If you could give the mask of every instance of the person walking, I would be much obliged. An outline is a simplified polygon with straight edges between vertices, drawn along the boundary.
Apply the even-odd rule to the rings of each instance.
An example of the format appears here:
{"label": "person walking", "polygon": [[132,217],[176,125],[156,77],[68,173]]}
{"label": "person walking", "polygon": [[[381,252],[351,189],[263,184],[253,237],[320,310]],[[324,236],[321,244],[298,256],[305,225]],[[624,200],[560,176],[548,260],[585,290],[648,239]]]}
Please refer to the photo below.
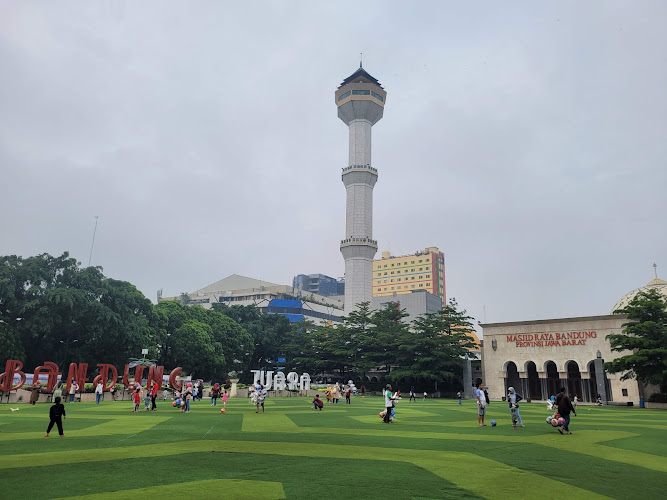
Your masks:
{"label": "person walking", "polygon": [[573,433],[569,430],[570,417],[570,413],[573,413],[576,417],[576,412],[569,398],[566,393],[566,389],[562,387],[559,394],[557,399],[558,409],[558,413],[563,417],[565,421],[561,429],[559,426],[558,430],[562,435],[565,431],[569,436]]}
{"label": "person walking", "polygon": [[33,383],[31,387],[31,393],[29,401],[30,406],[31,405],[35,405],[39,398],[39,394],[41,389],[41,382],[38,380],[34,382]]}
{"label": "person walking", "polygon": [[414,399],[415,403],[417,401],[414,386],[411,386],[410,391],[410,395],[409,402],[410,402]]}
{"label": "person walking", "polygon": [[463,404],[461,402],[462,395],[460,391],[457,392],[458,405],[459,405]]}
{"label": "person walking", "polygon": [[476,391],[476,395],[478,408],[478,426],[487,426],[484,422],[485,416],[486,400],[484,392],[484,388],[483,383],[479,383],[478,388]]}
{"label": "person walking", "polygon": [[348,388],[345,393],[346,403],[347,404],[351,404],[351,395],[352,393],[351,388]]}
{"label": "person walking", "polygon": [[390,384],[387,384],[385,390],[385,404],[386,412],[383,418],[385,423],[391,423],[391,413],[393,406],[393,402],[392,387]]}
{"label": "person walking", "polygon": [[103,387],[102,383],[98,381],[98,382],[95,389],[95,396],[96,404],[99,405],[103,392]]}
{"label": "person walking", "polygon": [[51,407],[49,412],[50,422],[47,428],[46,432],[45,437],[49,437],[50,432],[55,424],[56,425],[59,433],[59,437],[65,437],[62,424],[62,419],[66,417],[66,413],[64,405],[61,402],[61,398],[57,396],[54,400],[54,403]]}
{"label": "person walking", "polygon": [[338,383],[337,381],[333,387],[332,392],[333,403],[337,405],[340,399],[340,388]]}
{"label": "person walking", "polygon": [[[514,387],[508,387],[508,393],[507,398],[510,410],[512,415],[516,414],[516,420],[521,427],[524,427],[519,411],[519,402],[523,399],[521,395],[515,391]],[[515,410],[514,412],[512,411],[513,407]]]}

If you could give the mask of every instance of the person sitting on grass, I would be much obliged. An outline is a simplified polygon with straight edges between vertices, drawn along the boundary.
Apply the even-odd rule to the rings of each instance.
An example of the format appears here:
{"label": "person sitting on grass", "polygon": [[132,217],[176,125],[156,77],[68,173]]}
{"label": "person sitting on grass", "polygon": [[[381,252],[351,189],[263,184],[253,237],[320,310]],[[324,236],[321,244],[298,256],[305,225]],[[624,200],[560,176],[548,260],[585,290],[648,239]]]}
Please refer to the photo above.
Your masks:
{"label": "person sitting on grass", "polygon": [[312,401],[312,402],[314,406],[313,410],[322,410],[324,405],[323,401],[317,393],[315,397]]}
{"label": "person sitting on grass", "polygon": [[56,396],[54,403],[51,407],[49,412],[50,420],[45,436],[45,437],[49,437],[49,434],[55,424],[57,426],[60,437],[64,437],[64,433],[62,423],[62,418],[66,418],[66,413],[65,408],[63,404],[61,404],[61,398]]}

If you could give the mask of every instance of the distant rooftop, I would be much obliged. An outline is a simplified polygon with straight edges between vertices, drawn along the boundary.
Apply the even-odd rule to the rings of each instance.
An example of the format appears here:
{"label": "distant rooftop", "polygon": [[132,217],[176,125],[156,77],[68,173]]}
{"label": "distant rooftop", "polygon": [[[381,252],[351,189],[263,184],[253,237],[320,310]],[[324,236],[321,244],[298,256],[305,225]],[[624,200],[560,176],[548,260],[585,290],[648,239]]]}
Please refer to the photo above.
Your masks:
{"label": "distant rooftop", "polygon": [[361,66],[353,74],[348,77],[340,84],[339,88],[347,84],[352,83],[372,83],[382,87],[378,80],[372,76]]}

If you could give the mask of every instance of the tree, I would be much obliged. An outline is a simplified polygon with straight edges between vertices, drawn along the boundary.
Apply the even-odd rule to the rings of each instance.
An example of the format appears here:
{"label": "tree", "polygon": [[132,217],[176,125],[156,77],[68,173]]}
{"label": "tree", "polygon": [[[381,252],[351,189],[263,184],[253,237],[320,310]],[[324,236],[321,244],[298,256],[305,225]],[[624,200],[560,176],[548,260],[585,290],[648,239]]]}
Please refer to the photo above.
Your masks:
{"label": "tree", "polygon": [[[177,301],[161,301],[155,308],[157,319],[156,325],[158,334],[159,362],[173,367],[175,362],[189,372],[196,371],[200,377],[225,380],[229,371],[238,371],[246,365],[253,351],[252,336],[238,323],[225,315],[215,310],[207,310],[200,306],[186,306]],[[182,345],[184,332],[193,337],[195,329],[197,342],[203,339],[215,346],[213,350],[193,350],[193,357],[185,354],[181,349],[191,347]],[[179,330],[191,322],[206,325],[207,329],[195,328],[191,324],[187,331]],[[196,361],[197,356],[201,358],[201,362]]]}
{"label": "tree", "polygon": [[609,373],[625,372],[620,380],[624,380],[636,378],[645,384],[655,384],[660,386],[663,393],[667,390],[667,302],[657,290],[652,289],[637,294],[627,306],[614,312],[626,314],[630,321],[624,324],[622,333],[607,335],[612,351],[617,352],[630,351],[629,353],[614,360],[605,363],[604,367]]}
{"label": "tree", "polygon": [[167,362],[172,366],[182,366],[188,373],[200,376],[209,376],[214,373],[225,364],[225,360],[221,344],[215,341],[211,327],[207,324],[190,318],[175,330],[171,337],[172,347],[167,356]]}
{"label": "tree", "polygon": [[141,348],[152,346],[154,334],[151,326],[152,304],[134,286],[126,282],[106,278],[99,267],[81,268],[79,263],[66,252],[57,258],[47,254],[25,258],[14,256],[0,257],[0,319],[5,329],[0,342],[0,351],[11,348],[11,342],[18,340],[25,368],[30,370],[48,360],[54,361],[64,368],[68,362],[88,362],[93,368],[98,361],[123,365],[131,355],[137,355]]}
{"label": "tree", "polygon": [[468,335],[473,329],[472,323],[473,319],[467,315],[465,310],[459,310],[455,299],[451,299],[446,307],[436,313],[429,313],[418,318],[412,323],[410,330],[406,330],[398,340],[398,346],[396,360],[396,368],[390,373],[389,378],[396,379],[407,377],[420,378],[434,383],[437,391],[437,383],[455,376],[461,368],[464,361],[475,344]]}

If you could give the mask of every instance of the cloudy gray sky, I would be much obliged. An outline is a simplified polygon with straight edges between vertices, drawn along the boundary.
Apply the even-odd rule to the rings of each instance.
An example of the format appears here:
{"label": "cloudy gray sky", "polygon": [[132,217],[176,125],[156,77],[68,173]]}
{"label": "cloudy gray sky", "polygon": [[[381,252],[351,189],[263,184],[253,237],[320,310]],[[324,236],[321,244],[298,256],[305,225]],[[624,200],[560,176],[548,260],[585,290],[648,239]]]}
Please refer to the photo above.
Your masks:
{"label": "cloudy gray sky", "polygon": [[86,265],[96,214],[100,222],[92,261],[112,277],[133,282],[152,300],[160,287],[167,296],[192,291],[234,272],[287,285],[295,273],[322,273],[341,277],[344,268],[338,245],[344,231],[345,193],[339,170],[347,164],[347,128],[337,117],[333,94],[338,84],[358,67],[359,53],[364,52],[364,66],[389,92],[384,117],[373,129],[373,163],[381,175],[375,189],[374,229],[380,248],[399,256],[435,244],[446,253],[447,292],[480,321],[505,321],[608,313],[618,297],[652,279],[654,261],[663,279],[667,276],[667,233],[665,226],[667,172],[667,4],[661,1],[527,2],[364,1],[142,2],[107,0],[96,2],[1,2],[0,17],[0,254],[30,255],[68,251]]}

